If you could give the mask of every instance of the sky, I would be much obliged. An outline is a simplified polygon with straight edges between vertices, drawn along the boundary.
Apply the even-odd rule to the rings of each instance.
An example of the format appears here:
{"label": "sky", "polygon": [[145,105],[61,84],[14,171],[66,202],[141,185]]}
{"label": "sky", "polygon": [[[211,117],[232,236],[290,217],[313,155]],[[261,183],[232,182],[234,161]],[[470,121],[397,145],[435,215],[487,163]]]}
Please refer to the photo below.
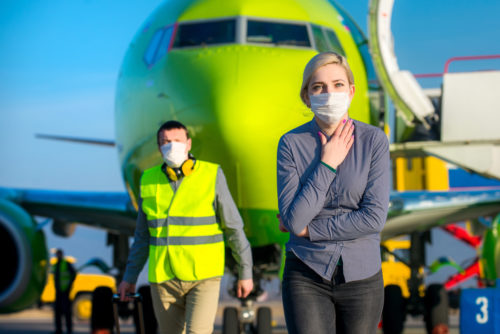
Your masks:
{"label": "sky", "polygon": [[[116,81],[123,57],[133,36],[146,19],[162,1],[158,0],[44,0],[1,0],[0,5],[0,187],[86,191],[124,191],[116,149],[112,148],[36,139],[36,133],[114,140],[114,98]],[[498,13],[500,13],[500,0],[439,0],[404,1],[396,0],[393,10],[392,28],[399,67],[417,74],[442,72],[446,60],[452,57],[462,56],[500,54]],[[61,247],[77,258],[79,266],[96,255],[111,263],[111,249],[105,246],[106,234],[100,230],[84,227],[78,227],[73,238],[65,239],[54,236],[47,225],[45,229],[49,248]],[[367,33],[368,0],[349,1],[338,1]],[[500,68],[500,61],[457,63],[451,66],[451,71]],[[435,240],[446,240],[449,250],[462,254],[465,260],[475,254],[438,231],[433,233]],[[420,82],[425,87],[440,85],[434,80]],[[428,249],[436,257],[440,252],[435,245]],[[96,250],[96,254],[89,253],[88,249]]]}

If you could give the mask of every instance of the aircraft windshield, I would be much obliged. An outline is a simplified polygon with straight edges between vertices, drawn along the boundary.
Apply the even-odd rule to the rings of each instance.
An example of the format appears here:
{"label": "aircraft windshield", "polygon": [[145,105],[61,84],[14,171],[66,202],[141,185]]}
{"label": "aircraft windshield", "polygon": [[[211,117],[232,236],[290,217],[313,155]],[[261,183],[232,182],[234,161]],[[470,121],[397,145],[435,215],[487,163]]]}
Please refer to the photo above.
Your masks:
{"label": "aircraft windshield", "polygon": [[215,21],[196,23],[187,23],[179,24],[173,47],[176,48],[186,47],[205,46],[213,44],[222,44],[235,43],[235,32],[236,22],[233,18],[228,20]]}
{"label": "aircraft windshield", "polygon": [[174,25],[171,25],[160,29],[156,31],[144,55],[144,60],[146,64],[150,67],[152,66],[163,57],[163,55],[167,53],[171,45],[172,35],[175,29]]}
{"label": "aircraft windshield", "polygon": [[325,31],[331,50],[341,54],[341,55],[345,56],[345,52],[340,43],[336,35],[333,30],[327,29],[325,29]]}
{"label": "aircraft windshield", "polygon": [[249,43],[270,44],[284,46],[282,45],[305,47],[309,47],[311,46],[308,35],[306,24],[295,24],[271,22],[252,20],[248,20],[247,27],[247,37],[246,41]]}
{"label": "aircraft windshield", "polygon": [[316,48],[319,52],[334,51],[340,54],[345,56],[345,53],[339,42],[337,37],[333,30],[323,27],[316,25],[312,25],[312,29],[314,40],[315,40]]}
{"label": "aircraft windshield", "polygon": [[322,31],[321,27],[314,25],[312,27],[313,35],[316,45],[316,49],[320,52],[330,51],[329,50],[327,43]]}
{"label": "aircraft windshield", "polygon": [[335,51],[343,55],[346,55],[334,31],[330,28],[309,23],[295,22],[271,21],[254,18],[240,18],[236,17],[215,20],[184,22],[164,27],[155,32],[144,55],[144,61],[150,68],[156,63],[171,49],[204,47],[227,44],[253,44],[282,47],[314,48],[320,52],[329,51]]}

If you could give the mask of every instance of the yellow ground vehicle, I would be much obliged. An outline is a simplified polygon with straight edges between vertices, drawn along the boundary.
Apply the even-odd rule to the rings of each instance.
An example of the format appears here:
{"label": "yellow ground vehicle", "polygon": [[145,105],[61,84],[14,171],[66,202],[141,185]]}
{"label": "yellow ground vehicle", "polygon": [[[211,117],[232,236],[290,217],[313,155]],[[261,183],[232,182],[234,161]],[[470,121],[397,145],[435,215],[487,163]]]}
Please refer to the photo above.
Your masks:
{"label": "yellow ground vehicle", "polygon": [[[396,285],[400,287],[403,297],[407,299],[410,295],[408,287],[408,281],[410,278],[411,272],[409,267],[404,263],[396,260],[395,256],[388,253],[384,253],[382,264],[382,269],[384,280],[384,286],[392,285]],[[382,243],[382,246],[392,253],[398,251],[407,251],[410,247],[410,240],[404,240],[392,239]]]}
{"label": "yellow ground vehicle", "polygon": [[[84,273],[77,272],[77,274],[70,293],[70,298],[73,302],[73,317],[78,320],[89,320],[91,316],[92,304],[92,293],[97,287],[102,286],[110,287],[116,293],[116,281],[114,277],[109,275]],[[48,279],[40,299],[42,303],[53,303],[55,300],[54,278],[52,273],[49,273]],[[76,261],[73,257],[65,256],[66,260],[71,263],[75,263]],[[55,257],[50,260],[52,266],[57,262]]]}

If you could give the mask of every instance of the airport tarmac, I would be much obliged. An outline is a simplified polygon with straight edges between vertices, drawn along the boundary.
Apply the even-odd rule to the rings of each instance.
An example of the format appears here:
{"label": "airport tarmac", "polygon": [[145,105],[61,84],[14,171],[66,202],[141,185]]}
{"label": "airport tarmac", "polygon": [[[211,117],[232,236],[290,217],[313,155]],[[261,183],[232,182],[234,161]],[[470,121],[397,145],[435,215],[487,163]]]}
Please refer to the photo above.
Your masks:
{"label": "airport tarmac", "polygon": [[[51,307],[46,306],[40,309],[29,309],[21,312],[8,315],[0,315],[0,333],[5,334],[46,334],[53,333],[54,329],[53,324],[53,313]],[[256,307],[263,306],[267,306],[271,308],[273,316],[273,333],[278,334],[287,334],[284,320],[282,307],[280,300],[273,300],[268,302],[256,303]],[[424,324],[421,318],[416,318],[408,317],[403,334],[425,334]],[[217,314],[214,334],[221,334],[221,328],[223,308],[229,306],[238,306],[237,301],[222,301]],[[90,322],[74,322],[74,334],[90,333]],[[453,313],[450,317],[450,334],[459,334],[458,323],[458,315]],[[131,320],[121,322],[121,333],[136,333]],[[383,333],[380,329],[378,333]]]}

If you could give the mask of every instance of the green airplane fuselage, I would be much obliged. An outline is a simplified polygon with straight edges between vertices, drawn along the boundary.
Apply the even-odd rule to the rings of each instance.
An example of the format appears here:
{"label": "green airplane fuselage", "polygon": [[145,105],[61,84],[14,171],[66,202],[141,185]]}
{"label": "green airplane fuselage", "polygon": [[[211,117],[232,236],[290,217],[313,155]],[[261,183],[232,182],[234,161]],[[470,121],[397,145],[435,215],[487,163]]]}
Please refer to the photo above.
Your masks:
{"label": "green airplane fuselage", "polygon": [[[219,163],[225,174],[232,194],[245,222],[245,231],[253,247],[275,243],[284,244],[289,237],[277,229],[276,153],[280,136],[295,127],[311,120],[313,115],[300,99],[299,94],[303,70],[306,64],[318,51],[314,39],[311,24],[333,30],[345,53],[355,77],[356,92],[349,111],[351,117],[364,122],[370,122],[367,76],[362,57],[349,31],[342,23],[339,14],[327,1],[320,0],[268,1],[256,0],[198,1],[169,1],[156,10],[135,36],[124,59],[117,86],[116,105],[116,136],[123,176],[132,199],[136,203],[141,173],[146,169],[162,162],[156,143],[156,131],[161,124],[170,119],[178,120],[187,126],[193,141],[191,153],[198,159]],[[230,43],[181,48],[170,45],[169,50],[150,57],[152,40],[158,37],[158,31],[166,29],[175,40],[180,25],[192,22],[216,22],[223,19],[235,20],[235,41]],[[245,39],[246,23],[253,20],[306,25],[311,43],[309,47],[254,44]]]}

